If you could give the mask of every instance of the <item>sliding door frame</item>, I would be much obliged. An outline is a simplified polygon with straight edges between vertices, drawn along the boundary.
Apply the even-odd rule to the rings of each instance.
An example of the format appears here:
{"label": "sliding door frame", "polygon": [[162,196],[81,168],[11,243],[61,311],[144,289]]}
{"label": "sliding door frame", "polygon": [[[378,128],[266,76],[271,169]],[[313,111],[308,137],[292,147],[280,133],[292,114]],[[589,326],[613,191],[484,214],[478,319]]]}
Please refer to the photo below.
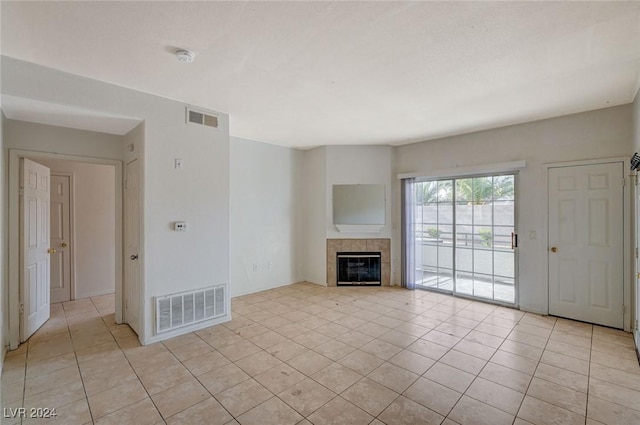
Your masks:
{"label": "sliding door frame", "polygon": [[[453,184],[453,195],[452,228],[453,232],[452,239],[452,248],[453,252],[452,265],[452,289],[451,291],[435,287],[426,287],[422,285],[416,285],[418,288],[434,292],[449,294],[461,298],[481,301],[514,308],[519,308],[519,243],[513,248],[514,258],[514,302],[510,303],[499,300],[487,298],[457,292],[457,227],[456,190],[456,181],[461,180],[485,177],[508,176],[513,176],[514,180],[513,227],[515,235],[518,235],[519,196],[518,192],[519,180],[519,174],[518,170],[507,170],[509,171],[481,172],[474,174],[450,175],[439,177],[435,176],[423,177],[415,177],[415,183],[452,180]],[[495,224],[495,217],[492,212],[491,226],[493,230]],[[492,268],[492,277],[495,277],[495,264]],[[492,286],[495,287],[495,282],[492,282]],[[492,254],[492,262],[494,258]]]}

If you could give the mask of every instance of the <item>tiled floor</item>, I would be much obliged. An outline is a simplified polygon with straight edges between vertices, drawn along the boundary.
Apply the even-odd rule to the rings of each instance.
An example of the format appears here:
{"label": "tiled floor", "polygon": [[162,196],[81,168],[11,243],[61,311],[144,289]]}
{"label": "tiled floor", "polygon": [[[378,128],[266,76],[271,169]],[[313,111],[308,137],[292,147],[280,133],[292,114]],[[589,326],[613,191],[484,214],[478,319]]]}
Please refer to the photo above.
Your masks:
{"label": "tiled floor", "polygon": [[[7,356],[2,377],[3,407],[29,407],[57,408],[58,417],[50,423],[66,424],[256,424],[265,425],[310,424],[519,424],[640,424],[640,372],[630,334],[577,322],[540,316],[428,292],[386,288],[326,288],[310,284],[299,284],[233,299],[234,321],[145,347],[138,346],[129,327],[113,325],[113,297],[100,297],[52,306],[52,319],[31,340]],[[20,423],[5,417],[3,424]],[[22,423],[49,423],[40,419]]]}

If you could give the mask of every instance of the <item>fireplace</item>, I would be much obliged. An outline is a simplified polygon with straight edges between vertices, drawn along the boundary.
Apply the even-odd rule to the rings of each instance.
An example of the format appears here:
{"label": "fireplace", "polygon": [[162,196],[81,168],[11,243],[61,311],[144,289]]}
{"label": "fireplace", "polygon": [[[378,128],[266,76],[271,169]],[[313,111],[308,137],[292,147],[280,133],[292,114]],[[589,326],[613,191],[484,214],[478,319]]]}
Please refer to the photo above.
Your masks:
{"label": "fireplace", "polygon": [[355,285],[372,286],[381,286],[381,252],[337,252],[336,256],[337,262],[337,286]]}

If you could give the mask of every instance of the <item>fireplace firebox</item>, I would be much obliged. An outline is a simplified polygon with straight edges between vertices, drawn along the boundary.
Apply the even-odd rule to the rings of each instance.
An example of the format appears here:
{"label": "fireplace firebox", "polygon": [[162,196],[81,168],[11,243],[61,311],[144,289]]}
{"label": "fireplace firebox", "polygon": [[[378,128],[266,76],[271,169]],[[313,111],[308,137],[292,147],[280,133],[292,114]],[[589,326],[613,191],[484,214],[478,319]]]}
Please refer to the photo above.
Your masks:
{"label": "fireplace firebox", "polygon": [[337,286],[351,286],[355,285],[368,286],[381,286],[381,252],[337,252]]}

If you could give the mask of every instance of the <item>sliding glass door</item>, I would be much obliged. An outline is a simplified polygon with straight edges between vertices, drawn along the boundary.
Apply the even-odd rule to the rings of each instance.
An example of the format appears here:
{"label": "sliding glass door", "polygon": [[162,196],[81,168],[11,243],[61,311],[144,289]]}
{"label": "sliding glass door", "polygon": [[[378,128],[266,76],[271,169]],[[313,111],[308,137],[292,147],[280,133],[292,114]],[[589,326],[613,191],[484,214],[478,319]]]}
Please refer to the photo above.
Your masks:
{"label": "sliding glass door", "polygon": [[413,256],[408,278],[419,288],[431,289],[515,305],[515,247],[516,243],[515,226],[515,174],[433,180],[405,182],[414,186],[410,192],[413,199],[405,200],[405,208],[411,208],[414,214],[404,215],[413,220],[410,227],[412,234],[405,238],[406,243],[414,244],[408,250]]}

